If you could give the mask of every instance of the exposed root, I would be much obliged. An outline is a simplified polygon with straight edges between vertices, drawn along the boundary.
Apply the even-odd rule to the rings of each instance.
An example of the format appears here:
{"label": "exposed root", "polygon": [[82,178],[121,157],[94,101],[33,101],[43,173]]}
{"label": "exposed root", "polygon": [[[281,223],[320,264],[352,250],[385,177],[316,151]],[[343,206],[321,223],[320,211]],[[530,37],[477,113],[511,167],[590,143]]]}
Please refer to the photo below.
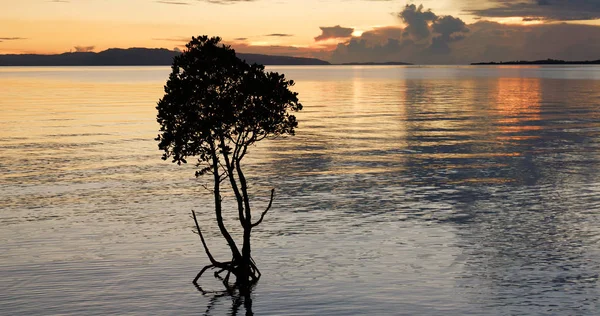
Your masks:
{"label": "exposed root", "polygon": [[[199,288],[198,281],[207,270],[212,269],[220,269],[214,272],[214,277],[220,279],[228,290],[236,288],[243,290],[239,287],[251,286],[260,280],[261,274],[255,264],[253,260],[251,260],[248,278],[249,278],[249,284],[244,284],[243,279],[238,277],[243,274],[241,271],[241,267],[234,261],[222,263],[218,262],[217,261],[218,265],[210,264],[202,268],[193,280],[193,284]],[[236,282],[232,285],[229,281],[232,274],[236,277]],[[227,272],[224,278],[220,275],[227,270]]]}
{"label": "exposed root", "polygon": [[[246,270],[242,264],[243,261],[241,257],[234,257],[231,261],[225,262],[220,262],[214,259],[207,245],[202,233],[194,211],[191,212],[197,229],[196,233],[200,236],[204,249],[211,263],[201,269],[192,282],[197,288],[200,291],[205,294],[206,292],[198,285],[198,281],[207,270],[212,269],[217,269],[219,270],[214,272],[214,276],[222,281],[228,293],[237,289],[242,293],[246,292],[251,287],[260,279],[261,274],[254,261],[251,257],[249,258]],[[232,274],[237,278],[233,285],[229,284],[230,277]],[[221,273],[228,271],[224,278],[221,277]]]}
{"label": "exposed root", "polygon": [[215,266],[211,264],[204,267],[197,275],[193,281],[194,284],[197,284],[198,279],[200,278],[205,271],[211,268],[214,268]]}

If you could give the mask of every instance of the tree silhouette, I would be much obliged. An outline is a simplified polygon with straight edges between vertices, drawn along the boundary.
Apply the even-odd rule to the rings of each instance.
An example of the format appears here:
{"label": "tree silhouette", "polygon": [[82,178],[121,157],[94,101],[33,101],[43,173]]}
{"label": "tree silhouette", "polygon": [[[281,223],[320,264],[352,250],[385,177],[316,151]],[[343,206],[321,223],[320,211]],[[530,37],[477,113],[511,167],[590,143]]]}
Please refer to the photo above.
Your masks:
{"label": "tree silhouette", "polygon": [[[212,256],[194,212],[192,211],[197,230],[210,263],[201,270],[193,281],[195,285],[206,269],[217,269],[214,275],[218,277],[226,271],[223,283],[230,290],[229,278],[232,273],[235,277],[234,287],[245,291],[262,276],[251,255],[251,231],[262,222],[273,202],[274,190],[271,190],[270,201],[257,220],[253,221],[247,181],[242,168],[242,160],[247,155],[249,146],[262,140],[288,134],[292,136],[297,125],[296,117],[290,113],[302,109],[295,92],[288,90],[295,83],[276,72],[265,72],[264,66],[255,64],[250,65],[236,57],[235,51],[228,46],[220,44],[220,37],[193,37],[181,55],[174,57],[171,73],[165,87],[165,94],[157,106],[158,113],[157,120],[160,125],[160,133],[156,139],[159,143],[159,149],[164,150],[163,160],[171,159],[176,164],[186,163],[189,157],[197,158],[196,176],[212,175],[215,216],[221,235],[225,238],[233,256],[230,261],[218,261]],[[221,188],[224,181],[228,182],[237,202],[237,216],[243,231],[243,242],[241,250],[224,223]]]}

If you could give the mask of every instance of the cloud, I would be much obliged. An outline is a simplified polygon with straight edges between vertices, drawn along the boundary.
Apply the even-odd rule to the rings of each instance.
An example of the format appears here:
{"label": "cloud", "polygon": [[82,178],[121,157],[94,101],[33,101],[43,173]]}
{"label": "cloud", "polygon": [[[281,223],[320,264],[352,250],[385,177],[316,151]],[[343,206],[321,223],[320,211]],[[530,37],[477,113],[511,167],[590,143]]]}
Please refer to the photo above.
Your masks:
{"label": "cloud", "polygon": [[229,42],[237,52],[319,58],[335,63],[358,62],[385,62],[389,61],[406,62],[417,64],[464,64],[483,61],[537,60],[549,58],[567,60],[597,60],[600,55],[600,26],[579,24],[557,23],[526,25],[504,24],[483,20],[468,25],[457,17],[436,15],[436,19],[428,24],[429,37],[416,40],[409,36],[404,36],[406,25],[381,27],[363,32],[361,36],[345,38],[345,42],[328,46],[317,43],[318,47],[298,47],[278,45],[252,45],[247,42]]}
{"label": "cloud", "polygon": [[423,5],[417,6],[413,4],[405,6],[404,10],[398,14],[398,15],[407,26],[404,32],[409,36],[411,36],[414,40],[418,40],[426,38],[430,36],[430,31],[429,24],[437,19],[437,17],[431,10],[423,11]]}
{"label": "cloud", "polygon": [[28,38],[18,37],[0,37],[0,40],[3,41],[22,40],[26,40]]}
{"label": "cloud", "polygon": [[295,36],[291,34],[279,33],[271,33],[273,34],[268,34],[263,36],[272,37],[290,37]]}
{"label": "cloud", "polygon": [[190,5],[192,4],[187,2],[173,1],[165,0],[161,0],[159,1],[155,1],[155,2],[163,4],[178,5]]}
{"label": "cloud", "polygon": [[346,38],[350,38],[351,37],[353,32],[354,32],[354,28],[341,27],[340,25],[335,25],[337,26],[329,27],[320,27],[322,34],[314,38],[315,41],[324,41],[330,39]]}
{"label": "cloud", "polygon": [[297,57],[302,57],[324,59],[328,59],[331,55],[331,51],[323,49],[319,49],[308,47],[299,47],[279,45],[254,45],[244,42],[236,42],[234,43],[229,43],[238,53],[246,53],[263,54],[284,56]]}
{"label": "cloud", "polygon": [[424,63],[431,61],[451,60],[445,55],[451,55],[452,49],[452,43],[462,40],[469,31],[467,26],[461,19],[451,16],[439,16],[430,10],[425,10],[422,5],[417,6],[413,4],[405,6],[402,12],[397,15],[404,23],[406,27],[394,26],[377,28],[362,33],[360,37],[350,39],[348,42],[339,44],[332,55],[332,61],[340,63],[353,62],[401,62]]}
{"label": "cloud", "polygon": [[181,37],[163,38],[152,38],[152,40],[163,41],[181,42],[186,43],[190,41],[191,39],[191,37],[183,37],[183,36]]}
{"label": "cloud", "polygon": [[392,39],[401,40],[403,36],[404,28],[397,26],[389,26],[385,27],[379,27],[363,32],[360,38],[372,43],[385,43],[388,39]]}
{"label": "cloud", "polygon": [[467,13],[482,17],[494,17],[498,18],[507,17],[524,17],[525,21],[534,19],[541,20],[559,21],[582,20],[591,20],[600,19],[600,4],[598,0],[489,0],[495,5],[489,8],[466,10]]}
{"label": "cloud", "polygon": [[430,52],[437,54],[445,54],[450,53],[449,43],[460,40],[464,38],[464,33],[468,33],[469,31],[464,22],[460,18],[456,18],[452,16],[443,16],[443,17],[436,19],[431,26],[432,30],[436,33],[441,35],[432,38],[432,42],[430,48]]}
{"label": "cloud", "polygon": [[453,34],[458,33],[465,33],[469,32],[469,31],[465,24],[460,18],[456,18],[452,16],[443,16],[433,22],[432,26],[432,30],[448,41],[455,40],[458,38],[454,37],[453,39]]}
{"label": "cloud", "polygon": [[596,60],[600,54],[600,30],[600,26],[562,23],[558,24],[522,25],[510,25],[482,21],[469,25],[470,33],[464,40],[454,44],[453,53],[457,56],[456,61],[467,63],[475,61],[541,60],[549,58],[567,60]]}
{"label": "cloud", "polygon": [[75,52],[92,52],[94,50],[95,46],[75,46]]}
{"label": "cloud", "polygon": [[336,63],[363,62],[375,62],[402,61],[402,57],[412,54],[407,52],[415,47],[414,43],[410,40],[402,42],[395,39],[389,39],[383,43],[372,43],[365,39],[359,38],[352,38],[349,42],[338,44],[331,57],[331,60]]}
{"label": "cloud", "polygon": [[[375,62],[398,61],[419,64],[464,64],[483,61],[540,60],[549,58],[567,60],[597,60],[600,55],[600,26],[577,24],[557,23],[533,25],[515,25],[484,21],[464,25],[470,32],[456,31],[462,23],[454,21],[439,24],[434,31],[433,23],[430,30],[432,34],[428,40],[415,41],[409,38],[395,39],[388,38],[385,32],[365,32],[362,36],[337,45],[329,60],[335,63],[354,62]],[[390,34],[398,34],[397,30]]]}
{"label": "cloud", "polygon": [[[406,62],[417,64],[463,64],[484,61],[535,60],[550,58],[568,60],[596,60],[600,54],[600,26],[562,23],[546,23],[526,25],[503,24],[482,19],[475,23],[467,24],[456,16],[447,16],[439,15],[419,5],[402,6],[402,12],[394,14],[399,18],[397,25],[378,27],[365,31],[359,36],[352,36],[355,30],[351,27],[335,26],[320,28],[321,34],[315,38],[316,43],[310,47],[299,47],[280,45],[257,45],[260,41],[253,44],[247,41],[253,37],[243,37],[232,39],[228,42],[237,52],[248,53],[320,58],[336,63],[355,62],[385,62],[389,61]],[[158,38],[154,40],[173,41],[184,43],[189,42],[189,37],[174,37],[172,38]],[[539,6],[551,6],[557,4],[557,0],[540,0],[534,3]],[[272,33],[254,37],[278,36],[293,35],[285,33]],[[544,17],[526,16],[532,20],[548,19]],[[499,0],[489,0],[499,4]],[[513,0],[505,0],[509,5]]]}

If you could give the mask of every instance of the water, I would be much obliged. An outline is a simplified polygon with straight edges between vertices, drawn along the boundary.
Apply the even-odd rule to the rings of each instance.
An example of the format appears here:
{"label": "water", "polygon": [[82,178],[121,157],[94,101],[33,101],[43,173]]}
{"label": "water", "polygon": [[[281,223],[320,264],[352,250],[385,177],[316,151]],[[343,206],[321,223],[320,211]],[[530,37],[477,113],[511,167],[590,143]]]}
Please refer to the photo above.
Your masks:
{"label": "water", "polygon": [[[260,143],[245,161],[258,210],[266,203],[271,186],[277,189],[272,211],[253,235],[255,257],[264,275],[251,297],[255,315],[443,315],[594,315],[599,308],[600,234],[600,67],[329,67],[272,67],[294,80],[305,110],[298,114],[300,125],[296,136]],[[191,208],[201,213],[201,221],[216,257],[227,260],[226,248],[216,232],[208,194],[201,186],[209,180],[193,178],[193,166],[180,167],[161,160],[154,137],[158,134],[155,105],[160,96],[169,67],[3,67],[0,72],[0,315],[212,314],[244,313],[244,307],[229,297],[204,296],[191,285],[192,278],[207,261],[197,237],[192,233]],[[222,289],[208,274],[201,282],[206,288]],[[229,215],[237,213],[228,197]]]}

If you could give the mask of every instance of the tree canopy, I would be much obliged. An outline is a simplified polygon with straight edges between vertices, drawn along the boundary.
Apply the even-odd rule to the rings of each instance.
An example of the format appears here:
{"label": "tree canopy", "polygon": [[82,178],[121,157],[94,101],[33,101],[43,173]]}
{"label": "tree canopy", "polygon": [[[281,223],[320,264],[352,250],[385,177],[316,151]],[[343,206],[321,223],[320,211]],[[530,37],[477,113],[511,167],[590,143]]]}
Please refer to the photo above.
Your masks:
{"label": "tree canopy", "polygon": [[[293,135],[297,124],[296,117],[289,112],[303,109],[295,93],[289,90],[294,82],[275,72],[264,72],[264,66],[255,64],[250,65],[236,57],[235,51],[228,46],[219,44],[220,37],[195,37],[186,46],[186,50],[174,59],[170,76],[165,87],[165,95],[158,103],[158,122],[161,126],[161,133],[158,137],[160,150],[164,150],[163,159],[170,159],[177,163],[186,163],[188,157],[197,156],[200,162],[210,162],[215,147],[229,151],[237,147],[242,151],[234,153],[236,158],[242,158],[246,151],[247,146],[265,138],[288,134]],[[200,173],[205,173],[210,166],[204,166]]]}

